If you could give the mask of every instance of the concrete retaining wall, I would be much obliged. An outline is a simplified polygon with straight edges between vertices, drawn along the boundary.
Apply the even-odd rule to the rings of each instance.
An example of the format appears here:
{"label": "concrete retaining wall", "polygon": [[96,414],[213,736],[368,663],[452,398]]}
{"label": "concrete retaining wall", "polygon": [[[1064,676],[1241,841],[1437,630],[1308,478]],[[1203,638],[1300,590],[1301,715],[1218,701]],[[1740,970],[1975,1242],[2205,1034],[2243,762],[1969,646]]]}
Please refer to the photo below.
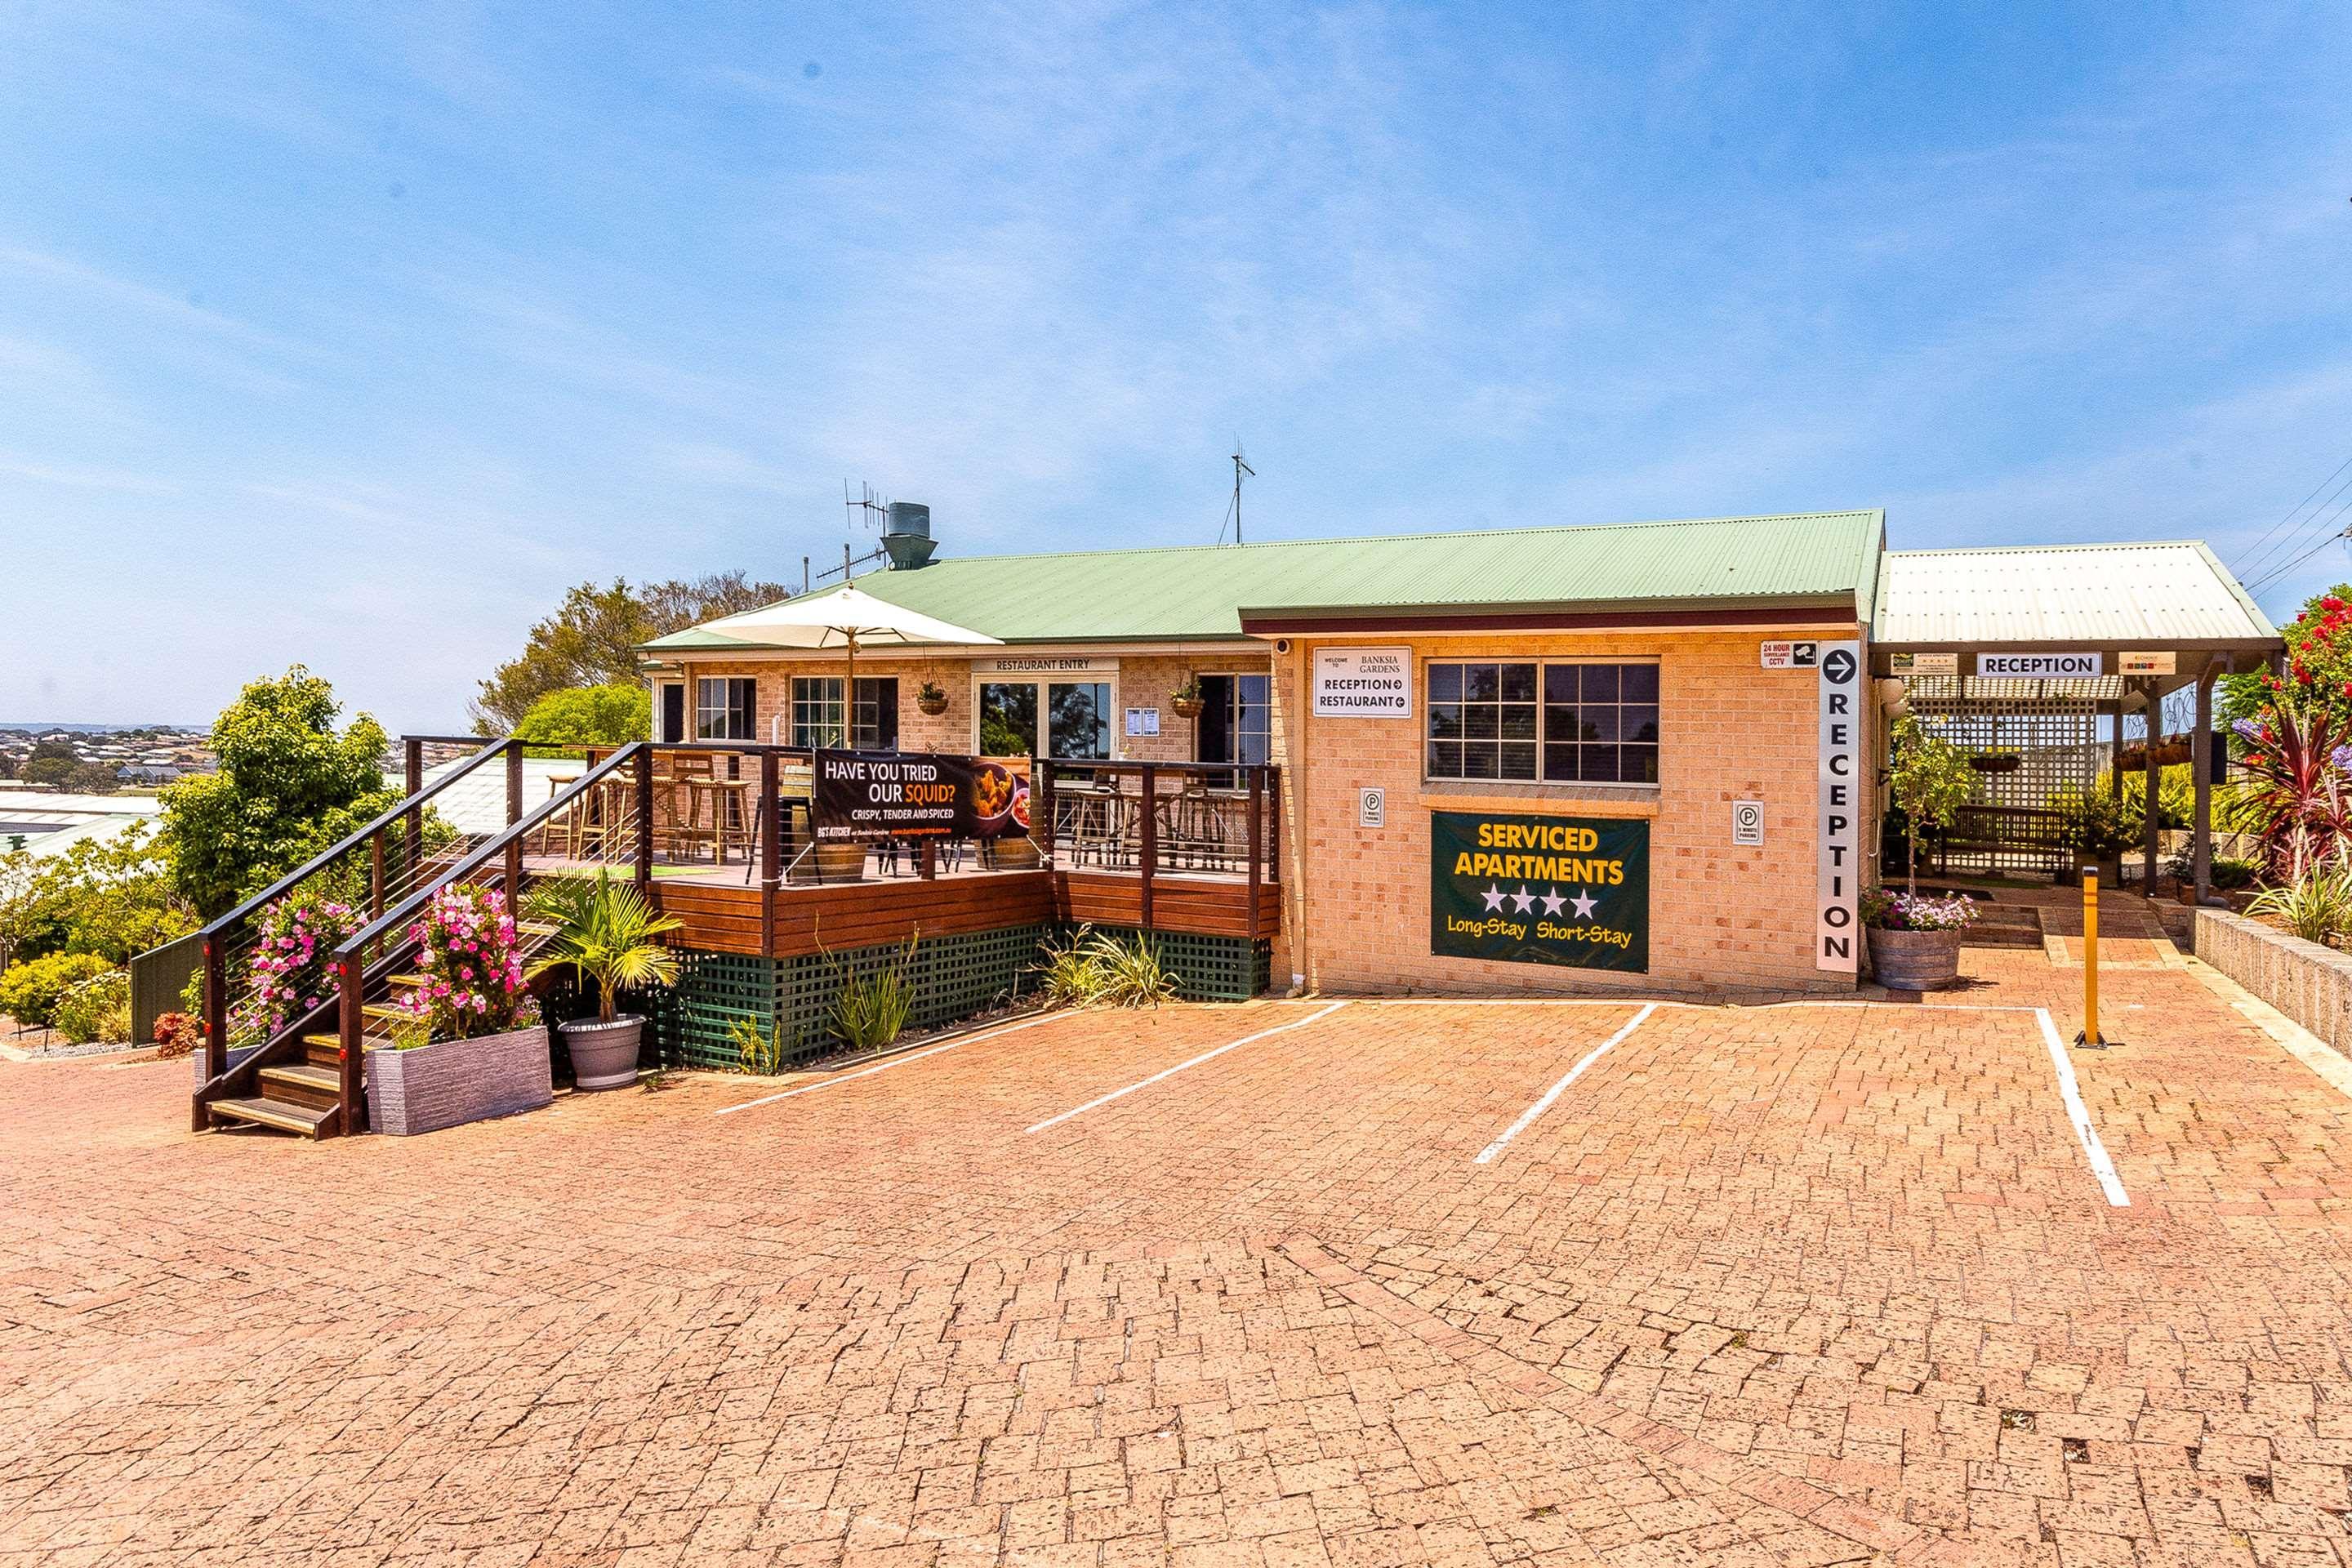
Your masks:
{"label": "concrete retaining wall", "polygon": [[2286,933],[2248,918],[2220,910],[2200,909],[2196,912],[2195,954],[2338,1051],[2352,1056],[2352,956]]}

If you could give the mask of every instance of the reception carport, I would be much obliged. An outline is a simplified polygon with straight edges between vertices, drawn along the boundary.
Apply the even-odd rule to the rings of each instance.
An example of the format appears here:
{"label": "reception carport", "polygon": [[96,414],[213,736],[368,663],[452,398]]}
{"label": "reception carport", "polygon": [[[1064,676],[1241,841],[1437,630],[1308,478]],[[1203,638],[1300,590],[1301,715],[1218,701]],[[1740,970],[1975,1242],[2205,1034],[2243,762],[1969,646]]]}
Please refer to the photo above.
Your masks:
{"label": "reception carport", "polygon": [[[2175,690],[2195,689],[2193,862],[2198,898],[2206,896],[2210,871],[2212,689],[2220,675],[2258,669],[2280,656],[2284,640],[2244,589],[2202,542],[2157,542],[1889,552],[1882,559],[1871,649],[1874,675],[1901,682],[1904,700],[1974,754],[2000,756],[2009,771],[1980,773],[1976,852],[1998,871],[2047,850],[2048,802],[2059,790],[2093,788],[2103,755],[2120,760],[2123,716],[2146,713],[2150,742],[2145,748],[2148,799],[2158,797],[2157,744],[2163,700]],[[2150,810],[2142,847],[2144,889],[2155,887],[2159,824]]]}

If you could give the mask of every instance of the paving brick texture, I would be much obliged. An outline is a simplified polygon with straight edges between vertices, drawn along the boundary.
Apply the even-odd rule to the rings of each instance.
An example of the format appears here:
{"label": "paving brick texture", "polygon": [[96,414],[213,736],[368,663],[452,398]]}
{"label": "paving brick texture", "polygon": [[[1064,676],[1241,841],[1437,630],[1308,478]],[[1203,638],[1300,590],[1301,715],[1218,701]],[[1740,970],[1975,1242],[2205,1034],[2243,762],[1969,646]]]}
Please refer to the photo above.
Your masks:
{"label": "paving brick texture", "polygon": [[[2175,965],[2111,974],[2105,1018],[2126,1045],[2071,1059],[2131,1205],[2112,1207],[2093,1177],[2033,1013],[1968,1010],[2049,1005],[2067,1038],[2079,974],[2028,950],[1969,955],[1969,988],[1920,1006],[1660,1007],[1484,1164],[1475,1160],[1543,1091],[1634,1016],[1631,1005],[1279,1004],[1063,1017],[856,1077],[770,1085],[695,1077],[430,1136],[321,1143],[185,1131],[185,1065],[0,1064],[0,1563],[1798,1564],[1986,1562],[2057,1564],[2350,1564],[2352,1105]],[[1063,1111],[1276,1025],[1295,1025],[1034,1133]],[[755,1093],[819,1082],[809,1093],[720,1116]]]}

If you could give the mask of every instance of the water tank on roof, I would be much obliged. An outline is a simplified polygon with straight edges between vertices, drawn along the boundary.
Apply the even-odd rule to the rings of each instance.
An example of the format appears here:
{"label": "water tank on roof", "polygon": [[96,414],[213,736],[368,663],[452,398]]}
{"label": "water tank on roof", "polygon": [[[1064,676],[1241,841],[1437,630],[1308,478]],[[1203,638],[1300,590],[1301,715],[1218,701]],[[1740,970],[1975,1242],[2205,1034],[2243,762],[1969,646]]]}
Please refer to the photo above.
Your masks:
{"label": "water tank on roof", "polygon": [[936,546],[931,537],[929,510],[927,504],[893,501],[888,505],[882,543],[890,559],[892,569],[911,570],[926,565]]}

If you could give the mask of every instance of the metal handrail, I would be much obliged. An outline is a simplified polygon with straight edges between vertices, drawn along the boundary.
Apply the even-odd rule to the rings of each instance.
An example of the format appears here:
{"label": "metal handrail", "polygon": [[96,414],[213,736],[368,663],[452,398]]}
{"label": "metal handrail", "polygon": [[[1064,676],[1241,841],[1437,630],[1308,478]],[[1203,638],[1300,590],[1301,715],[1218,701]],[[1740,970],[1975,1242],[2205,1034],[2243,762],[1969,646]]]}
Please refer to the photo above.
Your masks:
{"label": "metal handrail", "polygon": [[503,853],[509,844],[519,842],[611,773],[623,762],[631,760],[642,750],[650,749],[652,742],[635,742],[626,743],[562,790],[453,864],[432,887],[418,889],[336,948],[331,956],[337,963],[356,953],[386,931],[414,916],[440,889],[477,869],[495,855]]}
{"label": "metal handrail", "polygon": [[312,875],[419,807],[427,800],[515,743],[510,738],[485,740],[475,738],[485,748],[436,782],[403,800],[330,848],[202,929],[199,934],[209,936],[227,929],[278,898]]}

